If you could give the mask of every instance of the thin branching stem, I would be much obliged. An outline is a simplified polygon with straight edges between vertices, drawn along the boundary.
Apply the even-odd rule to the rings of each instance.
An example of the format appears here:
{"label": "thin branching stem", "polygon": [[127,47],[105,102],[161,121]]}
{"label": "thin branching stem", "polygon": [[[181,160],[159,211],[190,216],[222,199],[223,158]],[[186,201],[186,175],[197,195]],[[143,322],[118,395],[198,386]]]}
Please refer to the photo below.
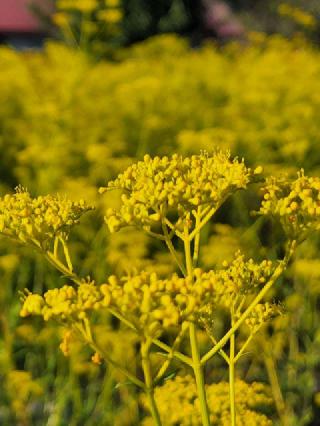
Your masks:
{"label": "thin branching stem", "polygon": [[48,262],[52,265],[58,270],[65,276],[69,278],[75,283],[79,285],[82,283],[81,279],[71,270],[60,261],[52,252],[48,251],[44,252],[44,256]]}
{"label": "thin branching stem", "polygon": [[152,376],[152,372],[150,358],[150,348],[152,341],[149,339],[145,339],[141,344],[141,353],[142,367],[144,374],[145,386],[145,390],[149,406],[150,411],[154,422],[156,426],[160,426],[162,425],[159,413],[156,402],[154,396],[154,384]]}
{"label": "thin branching stem", "polygon": [[[233,333],[230,338],[230,342],[229,363],[229,388],[230,408],[231,426],[236,426],[236,413],[235,390],[235,333]],[[231,319],[231,324],[233,327],[234,323],[234,311],[233,306],[230,311]]]}
{"label": "thin branching stem", "polygon": [[[198,232],[195,236],[194,242],[193,259],[193,266],[196,267],[197,267],[199,255],[200,241],[201,234],[201,230],[200,228]],[[198,209],[195,218],[196,216],[195,227],[198,228],[199,228],[201,212],[201,207],[198,207]]]}
{"label": "thin branching stem", "polygon": [[128,378],[132,383],[145,390],[145,384],[133,374],[124,367],[117,362],[112,359],[107,352],[100,347],[93,339],[89,323],[85,325],[87,326],[81,325],[78,326],[77,329],[81,334],[86,343],[96,352],[100,355],[99,356]]}
{"label": "thin branching stem", "polygon": [[158,371],[155,377],[155,382],[157,382],[161,380],[168,369],[174,357],[174,353],[175,351],[179,346],[188,328],[188,326],[183,326],[183,324],[179,333],[176,337],[172,345],[171,346],[171,351],[168,353],[167,358],[162,365]]}
{"label": "thin branching stem", "polygon": [[[210,426],[210,418],[206,395],[204,376],[203,372],[203,368],[201,364],[201,359],[197,335],[196,326],[194,322],[190,323],[189,331],[190,343],[192,358],[192,365],[194,373],[197,388],[197,392],[199,400],[201,413],[202,422],[203,426]],[[184,228],[184,246],[186,263],[187,271],[187,276],[193,280],[193,263],[191,253],[190,241],[189,234],[188,225],[186,224]]]}
{"label": "thin branching stem", "polygon": [[185,267],[182,262],[181,262],[175,249],[172,243],[170,236],[169,236],[167,227],[163,219],[162,221],[162,227],[165,239],[166,244],[170,252],[183,275],[186,275],[186,271]]}

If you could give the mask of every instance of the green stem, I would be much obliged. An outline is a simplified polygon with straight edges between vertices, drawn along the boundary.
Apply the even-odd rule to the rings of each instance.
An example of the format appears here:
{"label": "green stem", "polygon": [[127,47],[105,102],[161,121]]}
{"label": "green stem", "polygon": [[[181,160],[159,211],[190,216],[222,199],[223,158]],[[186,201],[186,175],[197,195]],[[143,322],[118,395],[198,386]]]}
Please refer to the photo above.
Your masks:
{"label": "green stem", "polygon": [[193,239],[199,232],[207,223],[220,207],[226,200],[228,198],[229,194],[225,194],[217,205],[211,208],[204,209],[204,211],[201,215],[201,219],[198,224],[193,230],[190,235],[189,238],[191,242]]}
{"label": "green stem", "polygon": [[191,350],[193,362],[193,369],[195,377],[197,389],[198,396],[200,404],[202,423],[203,426],[210,426],[210,420],[209,411],[207,403],[205,387],[203,371],[201,364],[200,356],[197,338],[195,324],[191,323],[189,328],[190,332],[190,340]]}
{"label": "green stem", "polygon": [[159,369],[157,375],[156,373],[155,382],[156,382],[160,381],[168,369],[174,357],[174,352],[179,346],[183,338],[188,327],[184,326],[187,323],[183,323],[181,327],[181,331],[179,333],[171,346],[171,350],[169,354],[168,352],[167,358]]}
{"label": "green stem", "polygon": [[[199,400],[201,413],[202,423],[203,426],[210,426],[210,418],[208,406],[206,396],[205,384],[204,379],[203,369],[201,365],[201,360],[196,330],[196,327],[194,323],[190,323],[189,331],[191,351],[192,357],[192,364],[197,388],[197,392]],[[188,228],[189,227],[185,226],[184,231],[184,244],[186,264],[188,277],[193,278],[193,263],[191,254],[190,241],[188,232]]]}
{"label": "green stem", "polygon": [[164,220],[166,225],[171,229],[170,235],[172,233],[176,235],[179,238],[183,240],[183,235],[177,228],[177,224],[173,225],[166,217]]}
{"label": "green stem", "polygon": [[227,342],[230,338],[238,329],[249,315],[255,307],[263,298],[280,276],[287,267],[288,263],[292,256],[296,245],[296,240],[291,241],[291,242],[284,258],[278,265],[269,281],[263,288],[251,303],[241,316],[224,336],[220,340],[216,345],[203,356],[201,360],[201,364],[204,364],[216,354]]}
{"label": "green stem", "polygon": [[154,396],[154,386],[152,377],[150,359],[149,352],[151,341],[147,340],[142,342],[141,346],[142,368],[144,373],[145,385],[145,390],[151,414],[154,421],[155,425],[160,426],[162,425],[159,413]]}
{"label": "green stem", "polygon": [[144,232],[148,235],[154,238],[158,239],[162,241],[165,241],[165,239],[163,235],[159,234],[149,230],[142,228],[141,228],[143,231]]}
{"label": "green stem", "polygon": [[54,247],[53,254],[55,258],[58,258],[58,252],[59,238],[57,237],[55,237],[54,242]]}
{"label": "green stem", "polygon": [[186,275],[186,271],[184,266],[179,259],[169,236],[166,224],[162,220],[162,227],[165,239],[166,244],[170,252],[177,264],[180,270],[183,274],[184,275]]}
{"label": "green stem", "polygon": [[65,258],[67,265],[68,269],[73,273],[73,266],[71,261],[71,257],[70,256],[68,247],[66,243],[63,238],[59,238],[62,244]]}
{"label": "green stem", "polygon": [[256,332],[255,333],[251,333],[246,340],[237,354],[234,359],[234,363],[235,363],[240,359],[244,352],[247,347],[251,341],[258,330],[259,329],[260,329],[262,325],[256,330]]}
{"label": "green stem", "polygon": [[52,252],[48,251],[44,253],[44,255],[48,262],[54,266],[57,269],[64,275],[71,279],[73,282],[79,285],[82,284],[81,279],[71,270],[67,267],[57,258],[55,256]]}
{"label": "green stem", "polygon": [[269,380],[273,397],[278,414],[282,425],[287,426],[288,424],[288,418],[285,403],[279,382],[275,363],[272,355],[270,350],[268,348],[268,353],[264,353],[264,362]]}
{"label": "green stem", "polygon": [[[220,349],[219,353],[224,360],[225,360],[228,365],[229,363],[229,357],[223,349]],[[207,331],[208,334],[213,343],[216,344],[217,342],[217,341],[212,334],[209,334],[211,333]]]}
{"label": "green stem", "polygon": [[[193,366],[192,360],[193,359],[188,356],[176,350],[173,350],[173,355],[178,359],[191,367]],[[159,340],[160,339],[152,339],[152,343],[154,344],[165,351],[169,354],[172,353],[172,348]]]}
{"label": "green stem", "polygon": [[[195,236],[194,244],[193,259],[193,263],[194,267],[196,267],[198,263],[199,254],[200,240],[201,230],[199,229]],[[196,218],[195,227],[198,228],[200,223],[201,208],[199,206],[197,211]]]}
{"label": "green stem", "polygon": [[[230,344],[229,365],[229,386],[230,406],[231,426],[236,426],[236,417],[235,396],[235,334],[232,334],[230,338]],[[233,324],[233,319],[232,321],[232,326]]]}
{"label": "green stem", "polygon": [[[141,334],[134,324],[133,324],[119,313],[115,310],[109,307],[108,309],[109,313],[119,319],[122,322],[131,329],[135,331],[136,333],[141,335]],[[192,359],[186,355],[174,349],[173,353],[174,357],[175,357],[184,363],[190,366],[192,366]],[[153,338],[151,342],[169,354],[172,353],[172,348],[161,341],[159,339]]]}
{"label": "green stem", "polygon": [[139,379],[125,368],[109,357],[108,353],[98,346],[98,344],[93,340],[91,332],[89,334],[87,327],[80,326],[77,329],[81,334],[88,345],[96,352],[107,362],[127,377],[132,383],[141,388],[145,390],[145,384]]}
{"label": "green stem", "polygon": [[189,237],[190,239],[190,241],[198,234],[201,229],[211,218],[221,204],[219,204],[219,206],[212,207],[209,211],[196,227],[194,229],[191,233]]}
{"label": "green stem", "polygon": [[185,227],[184,250],[185,252],[185,257],[187,273],[187,274],[184,275],[187,276],[191,278],[193,278],[193,263],[191,253],[190,241],[188,233],[188,229],[189,228]]}

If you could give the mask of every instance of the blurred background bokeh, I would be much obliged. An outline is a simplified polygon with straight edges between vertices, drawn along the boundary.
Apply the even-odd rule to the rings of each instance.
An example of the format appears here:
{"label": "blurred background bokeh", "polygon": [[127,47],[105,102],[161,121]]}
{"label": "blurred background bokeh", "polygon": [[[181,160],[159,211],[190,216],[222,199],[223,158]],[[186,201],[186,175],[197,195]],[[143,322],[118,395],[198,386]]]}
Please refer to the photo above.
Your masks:
{"label": "blurred background bokeh", "polygon": [[[301,168],[313,175],[320,175],[320,2],[316,0],[234,0],[230,1],[210,0],[0,0],[0,195],[21,184],[34,195],[60,192],[74,199],[84,198],[97,207],[74,232],[71,240],[74,262],[81,276],[90,275],[102,284],[110,273],[123,274],[134,270],[153,269],[164,275],[175,270],[163,246],[132,230],[110,236],[103,224],[104,210],[118,201],[113,195],[99,197],[98,188],[145,154],[162,155],[177,152],[185,155],[218,148],[230,149],[233,155],[243,157],[249,165],[263,165],[266,173],[294,173]],[[36,254],[2,239],[0,243],[0,424],[29,426],[140,425],[145,412],[132,386],[118,385],[124,381],[105,366],[93,365],[88,352],[75,346],[68,359],[59,350],[60,328],[50,324],[45,328],[35,320],[19,318],[19,291],[27,288],[36,292],[63,285],[65,281]],[[320,425],[320,240],[315,236],[302,245],[289,271],[269,297],[282,300],[287,314],[268,327],[260,338],[258,352],[252,347],[250,355],[241,362],[239,376],[247,381],[258,380],[270,384],[276,408],[272,414],[275,425],[289,426]],[[204,233],[201,266],[207,269],[229,259],[239,247],[256,259],[281,256],[283,240],[282,230],[249,214],[257,208],[258,187],[248,193],[235,195],[218,214],[215,224],[208,225]],[[115,357],[135,370],[135,336],[104,318],[106,328],[97,331]],[[218,382],[227,376],[218,359],[207,370],[207,382]]]}

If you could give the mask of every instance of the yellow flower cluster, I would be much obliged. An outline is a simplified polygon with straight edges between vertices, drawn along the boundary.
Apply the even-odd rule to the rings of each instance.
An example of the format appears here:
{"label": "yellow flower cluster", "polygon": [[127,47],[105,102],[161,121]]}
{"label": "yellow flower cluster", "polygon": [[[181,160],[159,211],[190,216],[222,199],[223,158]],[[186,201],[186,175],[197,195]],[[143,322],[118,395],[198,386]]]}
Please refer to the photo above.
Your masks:
{"label": "yellow flower cluster", "polygon": [[298,174],[297,179],[290,181],[285,178],[278,179],[273,177],[269,178],[264,189],[264,196],[259,213],[267,215],[279,216],[284,227],[290,236],[294,238],[303,237],[304,233],[313,229],[316,230],[320,229],[320,178],[314,177],[306,177],[302,169]]}
{"label": "yellow flower cluster", "polygon": [[[145,155],[144,160],[132,165],[115,180],[109,182],[107,188],[100,188],[101,192],[111,189],[121,189],[123,193],[121,199],[122,203],[120,209],[108,209],[106,216],[106,222],[111,232],[115,232],[124,226],[133,225],[149,229],[153,226],[160,223],[167,210],[177,210],[180,220],[199,206],[214,206],[218,207],[229,194],[238,189],[242,189],[246,187],[254,173],[241,162],[236,159],[230,160],[230,153],[221,151],[210,155],[205,153],[185,158],[176,154],[170,157],[152,157]],[[256,174],[260,173],[262,169],[256,168]]]}
{"label": "yellow flower cluster", "polygon": [[98,5],[98,4],[97,0],[58,0],[57,3],[57,8],[60,10],[77,10],[83,13],[89,13],[96,9]]}
{"label": "yellow flower cluster", "polygon": [[185,320],[194,320],[201,311],[209,304],[229,306],[238,293],[253,291],[256,287],[265,283],[272,270],[272,264],[266,261],[256,264],[251,260],[245,262],[243,256],[239,254],[232,263],[217,271],[204,272],[198,268],[194,270],[194,279],[180,277],[174,273],[169,279],[160,279],[155,272],[142,272],[138,275],[124,277],[120,279],[115,276],[109,276],[107,283],[97,286],[92,282],[84,282],[76,288],[66,285],[59,289],[48,290],[43,296],[35,294],[27,294],[21,310],[21,316],[40,315],[46,320],[54,318],[66,321],[76,321],[85,317],[89,311],[110,307],[114,309],[147,335],[160,335],[164,329],[181,324]]}
{"label": "yellow flower cluster", "polygon": [[[63,336],[62,341],[60,344],[60,349],[65,356],[69,356],[70,354],[70,344],[72,340],[72,332],[69,330],[68,330],[64,332]],[[22,314],[21,316],[23,316]]]}
{"label": "yellow flower cluster", "polygon": [[95,0],[57,0],[56,5],[56,13],[53,14],[52,21],[60,30],[61,35],[65,43],[74,47],[78,46],[85,49],[86,53],[101,57],[101,55],[111,54],[113,49],[113,43],[117,40],[113,37],[119,35],[120,25],[123,18],[122,3],[118,0],[111,0],[107,1]]}
{"label": "yellow flower cluster", "polygon": [[117,279],[115,276],[111,276],[108,281],[112,299],[112,305],[122,314],[133,322],[139,330],[143,330],[147,334],[160,334],[165,329],[169,327],[176,326],[186,319],[192,319],[193,314],[202,306],[205,295],[208,299],[208,287],[201,286],[200,282],[193,284],[192,280],[188,278],[181,278],[174,274],[171,278],[162,280],[159,279],[156,273],[142,272],[141,274],[133,277],[126,277],[121,280]]}
{"label": "yellow flower cluster", "polygon": [[7,236],[18,240],[24,243],[30,243],[42,247],[49,241],[56,236],[67,235],[71,227],[79,222],[81,215],[92,208],[86,205],[85,201],[73,202],[63,197],[49,195],[32,198],[27,191],[18,188],[17,192],[0,198],[0,232]]}
{"label": "yellow flower cluster", "polygon": [[129,319],[140,329],[152,334],[157,333],[161,334],[162,330],[172,326],[176,326],[185,320],[191,320],[198,319],[198,314],[209,305],[224,307],[229,307],[233,300],[240,294],[245,294],[249,292],[254,292],[256,288],[266,283],[273,270],[272,262],[264,260],[259,264],[254,263],[251,259],[246,263],[243,255],[239,254],[231,264],[226,264],[221,270],[205,272],[200,269],[195,269],[193,281],[190,277],[182,278],[174,274],[170,278],[161,280],[155,273],[143,272],[139,275],[119,279],[114,276],[109,277],[108,286],[111,297],[111,304],[123,315]]}
{"label": "yellow flower cluster", "polygon": [[[270,260],[264,260],[259,263],[254,262],[253,259],[245,260],[244,256],[239,250],[232,261],[228,262],[225,261],[220,269],[203,273],[198,283],[208,291],[208,297],[203,297],[203,303],[196,313],[196,318],[200,326],[204,327],[210,334],[214,325],[214,317],[216,308],[221,308],[227,310],[237,302],[245,301],[245,297],[259,291],[268,281],[274,270],[275,266]],[[247,319],[247,325],[254,331],[261,325],[275,316],[280,313],[280,308],[269,303],[264,304],[258,304]],[[241,315],[241,310],[238,311],[237,316]],[[246,303],[242,303],[244,307]]]}
{"label": "yellow flower cluster", "polygon": [[298,24],[299,24],[305,27],[313,29],[316,27],[317,23],[316,17],[299,8],[286,3],[283,3],[279,5],[278,10],[279,14],[286,17],[290,18]]}
{"label": "yellow flower cluster", "polygon": [[32,378],[30,372],[19,370],[11,370],[8,374],[4,381],[6,390],[11,399],[11,402],[16,416],[22,423],[25,418],[26,413],[28,405],[28,402],[32,401],[36,402],[43,393],[43,385],[37,381]]}
{"label": "yellow flower cluster", "polygon": [[275,317],[282,314],[281,306],[267,302],[263,303],[257,304],[249,316],[245,321],[251,332],[254,333],[260,328],[260,326],[269,321]]}
{"label": "yellow flower cluster", "polygon": [[[167,426],[173,425],[190,426],[201,426],[200,405],[198,399],[194,379],[189,376],[177,376],[173,379],[167,380],[163,386],[156,388],[155,393],[155,397],[159,410],[162,423]],[[262,411],[269,409],[273,404],[269,388],[264,384],[255,382],[248,384],[240,380],[236,380],[235,386],[236,390],[236,405],[238,414],[237,423],[242,426],[271,426],[272,422]],[[217,384],[206,385],[206,389],[210,413],[210,422],[212,426],[230,426],[229,384],[225,382]],[[152,425],[151,419],[147,418],[143,423],[144,426]]]}
{"label": "yellow flower cluster", "polygon": [[21,309],[20,314],[23,318],[30,315],[40,315],[46,321],[52,318],[68,322],[76,322],[85,318],[90,311],[97,310],[102,307],[107,307],[110,303],[110,293],[104,286],[98,287],[92,282],[84,282],[75,288],[67,284],[61,288],[57,288],[47,291],[43,297],[37,294],[27,293]]}
{"label": "yellow flower cluster", "polygon": [[225,293],[235,296],[237,294],[253,293],[264,285],[273,272],[274,268],[272,261],[268,260],[264,260],[259,263],[255,263],[253,259],[245,260],[245,256],[239,251],[238,251],[231,262],[223,261],[223,267],[220,271],[220,278],[224,285],[220,288],[221,296]]}
{"label": "yellow flower cluster", "polygon": [[[41,52],[32,52],[27,56],[1,46],[0,51],[0,96],[3,101],[0,111],[3,139],[0,143],[2,154],[0,164],[5,176],[11,176],[31,189],[46,193],[59,190],[64,191],[74,183],[81,189],[83,198],[86,188],[94,188],[106,179],[111,179],[145,152],[161,156],[179,152],[185,155],[198,154],[200,149],[231,148],[233,153],[245,158],[248,164],[278,164],[282,167],[302,165],[307,169],[317,167],[320,81],[317,77],[320,67],[319,52],[306,44],[301,48],[294,42],[276,37],[265,37],[263,43],[253,43],[243,47],[217,49],[213,46],[190,50],[185,40],[171,35],[163,35],[146,41],[125,51],[123,60],[115,63],[104,61],[94,63],[85,56],[82,49],[72,50],[60,44],[48,42]],[[87,178],[86,184],[78,178],[80,169]],[[73,120],[81,110],[81,120]],[[20,112],[17,118],[15,104]],[[10,146],[3,143],[10,139]],[[50,147],[46,142],[50,138]]]}

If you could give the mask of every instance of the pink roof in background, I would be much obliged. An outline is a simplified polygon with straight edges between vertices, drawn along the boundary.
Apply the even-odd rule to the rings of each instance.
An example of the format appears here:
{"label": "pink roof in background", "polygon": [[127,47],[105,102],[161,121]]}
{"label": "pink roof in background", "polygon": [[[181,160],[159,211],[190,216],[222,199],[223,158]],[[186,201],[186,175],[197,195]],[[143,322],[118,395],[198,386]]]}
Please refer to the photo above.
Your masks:
{"label": "pink roof in background", "polygon": [[35,4],[45,10],[49,9],[50,0],[0,0],[0,32],[37,32],[41,31],[41,24],[38,19],[34,15],[30,9],[30,4]]}

